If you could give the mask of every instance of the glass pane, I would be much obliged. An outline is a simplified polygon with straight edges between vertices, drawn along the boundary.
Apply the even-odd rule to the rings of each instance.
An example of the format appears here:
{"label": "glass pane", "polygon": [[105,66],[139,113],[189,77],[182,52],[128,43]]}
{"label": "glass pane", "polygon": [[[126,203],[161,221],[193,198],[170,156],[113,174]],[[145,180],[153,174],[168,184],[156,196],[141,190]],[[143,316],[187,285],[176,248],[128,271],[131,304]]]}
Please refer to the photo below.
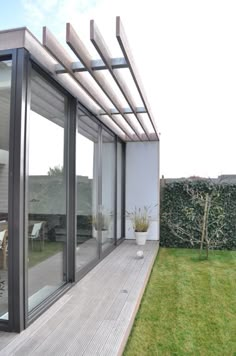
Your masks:
{"label": "glass pane", "polygon": [[122,234],[122,202],[123,196],[122,198],[123,188],[123,171],[122,152],[122,144],[118,142],[117,147],[117,239],[119,239],[123,237]]}
{"label": "glass pane", "polygon": [[116,162],[115,155],[115,137],[104,130],[103,129],[102,138],[102,206],[101,233],[101,237],[102,251],[106,250],[109,247],[114,244],[115,232],[114,225],[114,218],[115,196],[115,166]]}
{"label": "glass pane", "polygon": [[0,61],[0,319],[8,319],[8,247],[8,184],[9,162],[9,138],[10,110],[11,88],[11,61]]}
{"label": "glass pane", "polygon": [[66,233],[67,229],[66,222],[66,172],[64,160],[65,154],[64,142],[66,123],[66,114],[65,110],[66,102],[66,98],[35,71],[33,70],[31,84],[31,111],[28,126],[28,199],[26,219],[28,246],[28,303],[30,311],[44,300],[66,282]]}
{"label": "glass pane", "polygon": [[78,272],[92,261],[98,258],[98,245],[97,222],[97,177],[98,155],[98,134],[99,126],[87,116],[81,112],[78,119],[78,131],[76,137],[76,173],[77,195],[77,210],[76,214],[77,228],[76,268]]}

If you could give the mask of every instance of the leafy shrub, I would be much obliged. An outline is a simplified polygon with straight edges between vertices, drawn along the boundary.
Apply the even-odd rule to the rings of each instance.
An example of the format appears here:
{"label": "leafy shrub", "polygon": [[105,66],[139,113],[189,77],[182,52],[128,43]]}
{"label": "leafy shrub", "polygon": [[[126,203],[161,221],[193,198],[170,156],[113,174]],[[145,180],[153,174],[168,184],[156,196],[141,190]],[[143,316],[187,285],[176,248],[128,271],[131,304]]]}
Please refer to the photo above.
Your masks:
{"label": "leafy shrub", "polygon": [[[215,236],[220,243],[212,244],[212,248],[233,250],[236,249],[236,185],[232,184],[222,184],[214,183],[210,180],[186,180],[184,181],[175,181],[167,184],[162,188],[161,215],[161,236],[160,245],[167,247],[183,247],[191,248],[196,247],[196,241],[200,241],[199,237],[201,233],[201,224],[204,214],[204,204],[206,195],[210,196],[213,202],[210,207],[209,212],[209,218],[207,230],[209,236]],[[173,230],[172,226],[177,227],[186,233],[186,238],[179,238]]]}

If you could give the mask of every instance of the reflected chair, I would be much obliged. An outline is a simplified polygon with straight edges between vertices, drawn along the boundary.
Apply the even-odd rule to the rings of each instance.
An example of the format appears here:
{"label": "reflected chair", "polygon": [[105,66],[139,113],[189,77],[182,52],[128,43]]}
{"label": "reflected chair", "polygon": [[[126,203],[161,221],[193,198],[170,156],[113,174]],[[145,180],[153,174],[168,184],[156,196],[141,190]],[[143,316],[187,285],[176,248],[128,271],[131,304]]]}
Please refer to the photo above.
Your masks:
{"label": "reflected chair", "polygon": [[8,230],[6,229],[2,231],[0,231],[0,250],[2,250],[3,260],[3,269],[6,269],[6,259],[8,251],[8,240],[7,242],[8,236]]}
{"label": "reflected chair", "polygon": [[43,228],[43,222],[38,222],[40,223],[35,223],[33,226],[31,234],[29,235],[29,239],[31,239],[31,247],[33,251],[33,241],[38,240],[40,241],[40,249],[42,252],[42,247],[44,247],[44,238],[42,230]]}

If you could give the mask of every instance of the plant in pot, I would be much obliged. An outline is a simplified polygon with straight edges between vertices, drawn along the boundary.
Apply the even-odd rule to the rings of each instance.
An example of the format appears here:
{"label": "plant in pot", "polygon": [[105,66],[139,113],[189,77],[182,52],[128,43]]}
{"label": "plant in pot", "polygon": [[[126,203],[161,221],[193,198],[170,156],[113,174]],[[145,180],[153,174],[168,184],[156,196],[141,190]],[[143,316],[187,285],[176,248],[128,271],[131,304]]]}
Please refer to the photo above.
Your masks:
{"label": "plant in pot", "polygon": [[147,237],[148,231],[148,230],[150,223],[149,208],[145,206],[142,208],[137,208],[135,207],[134,211],[130,213],[128,213],[128,217],[132,220],[133,227],[135,233],[136,243],[139,245],[145,245]]}
{"label": "plant in pot", "polygon": [[101,242],[104,243],[106,242],[108,237],[109,223],[109,216],[106,215],[102,213],[101,215],[100,213],[100,226],[99,223],[98,215],[93,216],[93,220],[94,236],[97,240],[98,238],[98,230],[100,227],[101,231],[101,235],[102,237]]}

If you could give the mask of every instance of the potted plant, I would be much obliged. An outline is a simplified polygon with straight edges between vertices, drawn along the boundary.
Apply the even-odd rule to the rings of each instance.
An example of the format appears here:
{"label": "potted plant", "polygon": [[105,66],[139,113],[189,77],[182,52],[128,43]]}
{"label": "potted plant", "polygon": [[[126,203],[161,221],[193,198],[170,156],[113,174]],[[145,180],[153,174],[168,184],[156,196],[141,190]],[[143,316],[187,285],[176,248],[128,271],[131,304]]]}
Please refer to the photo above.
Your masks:
{"label": "potted plant", "polygon": [[93,216],[93,220],[94,236],[97,240],[98,238],[98,231],[99,227],[101,228],[101,237],[102,235],[101,243],[105,243],[106,242],[108,237],[109,223],[109,217],[106,215],[102,213],[100,216],[101,222],[100,221],[100,227],[98,222],[98,217],[97,215]]}
{"label": "potted plant", "polygon": [[148,231],[148,230],[150,223],[149,208],[145,206],[143,207],[145,208],[137,208],[135,207],[134,211],[130,213],[128,213],[128,218],[129,216],[132,222],[133,226],[133,228],[135,233],[136,243],[139,245],[145,245],[147,237]]}

